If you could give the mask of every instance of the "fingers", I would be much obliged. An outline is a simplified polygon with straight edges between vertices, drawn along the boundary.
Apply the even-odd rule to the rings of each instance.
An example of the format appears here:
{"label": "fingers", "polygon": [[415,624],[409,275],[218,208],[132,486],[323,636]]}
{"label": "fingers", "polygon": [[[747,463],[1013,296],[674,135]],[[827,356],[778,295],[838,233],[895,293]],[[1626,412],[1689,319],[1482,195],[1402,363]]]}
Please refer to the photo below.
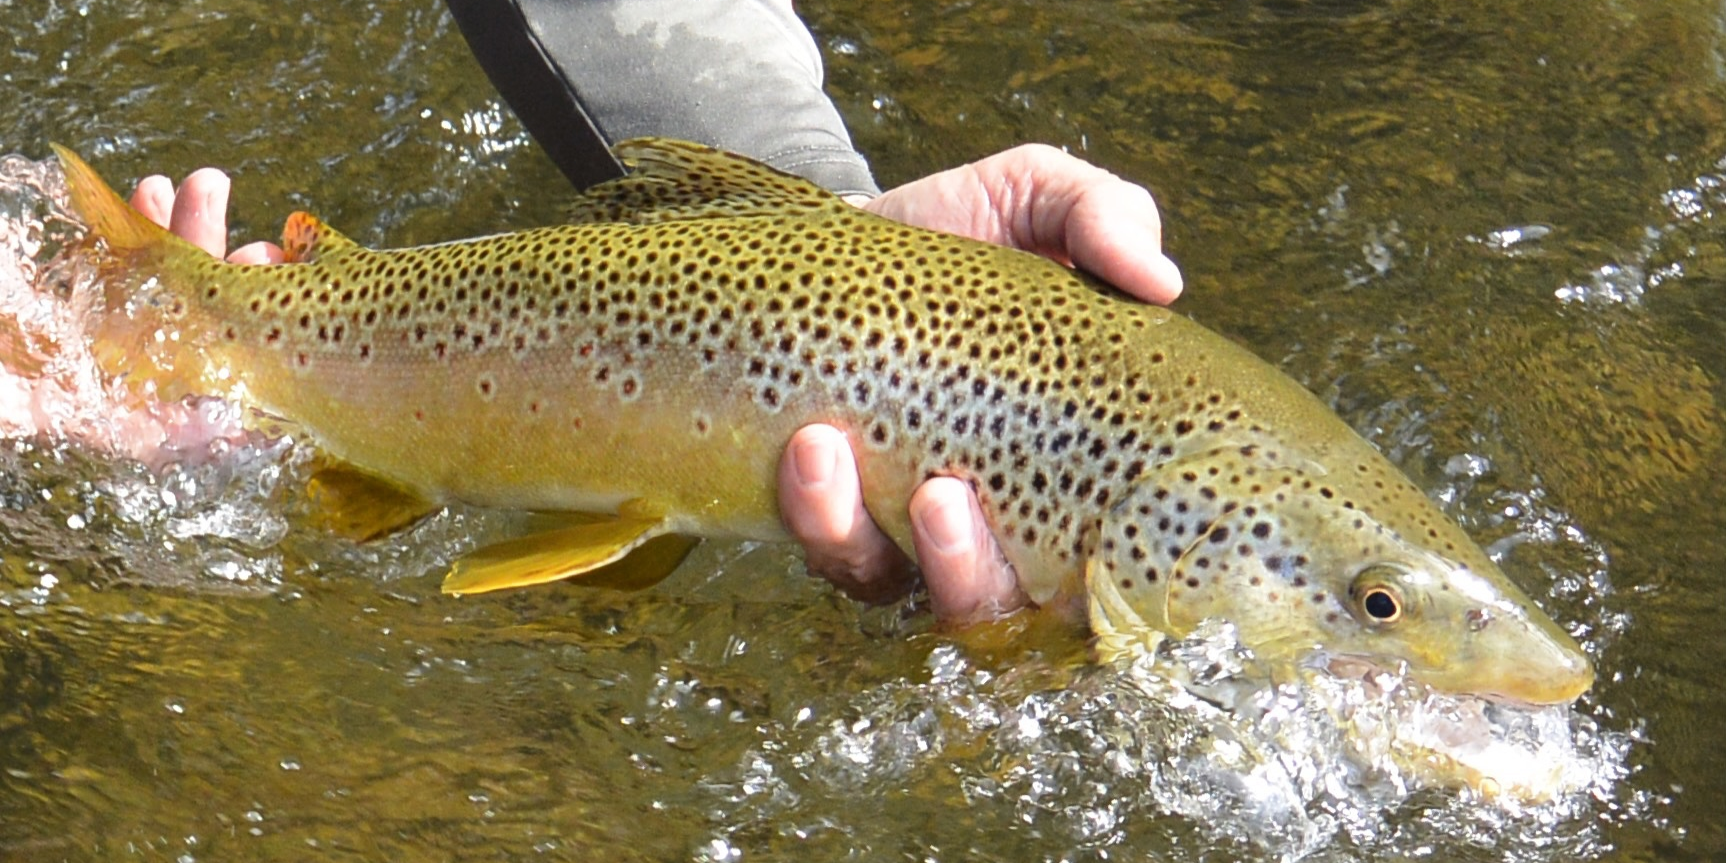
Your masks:
{"label": "fingers", "polygon": [[1042,145],[1026,145],[898,187],[865,205],[872,212],[912,224],[1033,251],[1081,267],[1125,291],[1150,302],[1168,303],[1181,293],[1183,284],[1178,267],[1162,253],[1161,216],[1149,191],[1057,149]]}
{"label": "fingers", "polygon": [[227,237],[226,214],[230,188],[229,178],[223,172],[212,168],[203,168],[194,172],[186,178],[174,198],[169,228],[171,232],[189,241],[218,258],[225,256]]}
{"label": "fingers", "polygon": [[1026,599],[1017,587],[1016,574],[1006,562],[989,529],[976,496],[968,484],[952,477],[935,477],[924,482],[912,496],[909,506],[913,529],[913,540],[936,617],[947,621],[966,622],[991,619],[1026,605]]}
{"label": "fingers", "polygon": [[[1177,265],[1162,253],[1162,226],[1156,203],[1146,189],[1047,145],[1028,145],[909,183],[862,205],[872,212],[914,225],[1029,250],[1081,268],[1146,301],[1165,304],[1179,296],[1184,283]],[[936,478],[921,485],[910,502],[914,549],[938,617],[963,621],[998,615],[1027,604],[1011,568],[1003,559],[972,488],[958,479]],[[843,460],[847,472],[855,470],[847,452]],[[814,566],[815,545],[806,539]]]}
{"label": "fingers", "polygon": [[140,181],[130,201],[131,205],[152,221],[163,227],[168,227],[174,202],[174,191],[172,183],[167,177],[160,175],[151,175]]}
{"label": "fingers", "polygon": [[[809,570],[830,580],[854,598],[872,602],[888,602],[905,594],[915,582],[909,558],[876,526],[864,507],[856,464],[845,434],[830,426],[814,425],[801,429],[790,441],[779,467],[779,498],[785,524],[805,548]],[[1010,567],[1004,562],[969,484],[954,478],[938,477],[921,484],[909,503],[915,549],[936,615],[943,620],[965,622],[997,616],[1026,604]]]}
{"label": "fingers", "polygon": [[276,244],[261,241],[257,241],[238,248],[227,256],[227,260],[231,263],[240,264],[279,264],[284,262],[285,254],[282,248]]}
{"label": "fingers", "polygon": [[[188,176],[177,192],[168,178],[160,175],[149,176],[140,181],[131,199],[132,206],[153,221],[218,258],[225,252],[227,233],[226,214],[231,187],[230,179],[218,169],[203,168]],[[255,242],[237,249],[226,258],[231,264],[280,264],[285,258],[283,250],[275,243]]]}
{"label": "fingers", "polygon": [[828,579],[854,598],[870,602],[887,602],[906,594],[914,582],[913,568],[904,553],[878,529],[864,507],[857,468],[848,440],[842,432],[830,425],[812,425],[800,429],[788,444],[780,462],[778,488],[781,513],[787,528],[804,547],[809,571]]}
{"label": "fingers", "polygon": [[1161,252],[1160,214],[1148,190],[1106,174],[1085,176],[1065,175],[1053,182],[1055,189],[1050,206],[1038,206],[1029,219],[1036,249],[1050,248],[1063,250],[1075,265],[1148,302],[1167,305],[1179,296],[1184,281],[1176,264]]}
{"label": "fingers", "polygon": [[997,210],[1009,243],[1055,257],[1064,257],[1121,288],[1151,302],[1166,303],[1177,297],[1182,287],[1178,269],[1162,252],[1161,216],[1149,191],[1058,149],[1042,145],[1023,145],[970,165]]}
{"label": "fingers", "polygon": [[205,168],[197,171],[186,178],[177,193],[169,179],[160,175],[151,175],[140,181],[131,198],[131,205],[148,218],[218,258],[226,252],[226,212],[230,185],[227,176],[217,169]]}

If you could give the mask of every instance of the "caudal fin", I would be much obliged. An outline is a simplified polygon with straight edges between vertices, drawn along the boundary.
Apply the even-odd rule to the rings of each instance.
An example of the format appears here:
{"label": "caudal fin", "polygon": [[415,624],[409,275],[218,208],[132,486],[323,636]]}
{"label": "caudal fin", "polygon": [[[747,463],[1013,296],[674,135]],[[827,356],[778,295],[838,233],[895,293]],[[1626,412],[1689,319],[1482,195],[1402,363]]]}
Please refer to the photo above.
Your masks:
{"label": "caudal fin", "polygon": [[92,235],[106,242],[111,251],[123,254],[144,251],[193,250],[191,245],[150,220],[120,197],[87,163],[71,150],[57,144],[50,144],[63,168],[74,212],[87,224]]}
{"label": "caudal fin", "polygon": [[136,385],[150,384],[160,400],[171,401],[189,393],[212,394],[220,390],[202,375],[207,364],[195,351],[193,340],[157,339],[164,322],[152,313],[121,312],[139,285],[135,276],[158,276],[177,260],[209,260],[208,254],[150,220],[120,197],[88,164],[67,148],[52,145],[63,168],[74,212],[88,226],[88,237],[107,246],[99,265],[108,277],[99,280],[99,299],[105,311],[91,326],[91,350],[99,369]]}

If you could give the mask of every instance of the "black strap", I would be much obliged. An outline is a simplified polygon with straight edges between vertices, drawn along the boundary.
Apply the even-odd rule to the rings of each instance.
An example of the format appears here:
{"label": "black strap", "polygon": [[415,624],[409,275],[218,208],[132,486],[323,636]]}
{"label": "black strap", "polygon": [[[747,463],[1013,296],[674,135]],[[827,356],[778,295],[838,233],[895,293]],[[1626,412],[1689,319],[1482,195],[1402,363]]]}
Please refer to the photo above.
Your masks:
{"label": "black strap", "polygon": [[607,142],[583,104],[574,86],[567,80],[528,22],[530,13],[522,7],[554,0],[446,0],[455,20],[483,70],[537,142],[567,178],[580,190],[627,174],[610,150]]}

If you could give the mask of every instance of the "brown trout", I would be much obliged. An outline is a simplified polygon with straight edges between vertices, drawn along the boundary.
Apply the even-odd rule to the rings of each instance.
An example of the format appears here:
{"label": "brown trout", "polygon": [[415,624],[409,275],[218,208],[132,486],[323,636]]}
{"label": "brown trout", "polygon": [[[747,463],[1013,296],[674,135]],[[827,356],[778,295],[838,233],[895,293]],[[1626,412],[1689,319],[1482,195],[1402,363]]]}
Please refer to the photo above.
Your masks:
{"label": "brown trout", "polygon": [[938,474],[969,480],[1023,589],[1035,602],[1084,604],[1105,655],[1221,617],[1265,661],[1294,663],[1315,652],[1406,673],[1439,690],[1538,703],[1567,703],[1589,687],[1593,672],[1581,649],[1401,473],[1304,388],[1247,351],[1169,310],[1130,302],[1083,275],[1031,254],[875,218],[805,181],[700,145],[643,138],[617,146],[632,175],[584,194],[566,225],[415,248],[369,251],[300,212],[283,229],[287,265],[249,266],[221,263],[132,211],[81,159],[59,147],[74,206],[104,249],[105,310],[93,334],[105,367],[162,392],[222,395],[305,429],[327,453],[397,490],[397,499],[603,514],[604,518],[490,547],[457,563],[444,588],[459,594],[572,577],[608,566],[664,535],[785,539],[774,494],[779,453],[796,428],[819,421],[845,429],[855,450],[869,512],[902,547],[910,548],[906,504],[916,484]]}

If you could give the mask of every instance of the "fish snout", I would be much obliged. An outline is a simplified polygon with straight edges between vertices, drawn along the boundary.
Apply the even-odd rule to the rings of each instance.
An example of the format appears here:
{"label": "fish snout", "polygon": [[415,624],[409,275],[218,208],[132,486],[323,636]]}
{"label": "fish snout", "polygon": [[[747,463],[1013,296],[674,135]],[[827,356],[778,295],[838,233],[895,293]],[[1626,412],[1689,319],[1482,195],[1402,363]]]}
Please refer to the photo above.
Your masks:
{"label": "fish snout", "polygon": [[1551,644],[1546,656],[1534,657],[1519,667],[1522,673],[1510,677],[1511,684],[1502,695],[1507,698],[1532,705],[1554,705],[1572,703],[1592,686],[1594,675],[1592,664],[1580,647],[1566,636],[1566,643]]}
{"label": "fish snout", "polygon": [[1472,648],[1458,653],[1451,665],[1424,676],[1429,684],[1441,689],[1527,705],[1556,705],[1572,703],[1592,686],[1595,671],[1585,652],[1570,635],[1536,612],[1534,616],[1506,615],[1485,630],[1472,633]]}

